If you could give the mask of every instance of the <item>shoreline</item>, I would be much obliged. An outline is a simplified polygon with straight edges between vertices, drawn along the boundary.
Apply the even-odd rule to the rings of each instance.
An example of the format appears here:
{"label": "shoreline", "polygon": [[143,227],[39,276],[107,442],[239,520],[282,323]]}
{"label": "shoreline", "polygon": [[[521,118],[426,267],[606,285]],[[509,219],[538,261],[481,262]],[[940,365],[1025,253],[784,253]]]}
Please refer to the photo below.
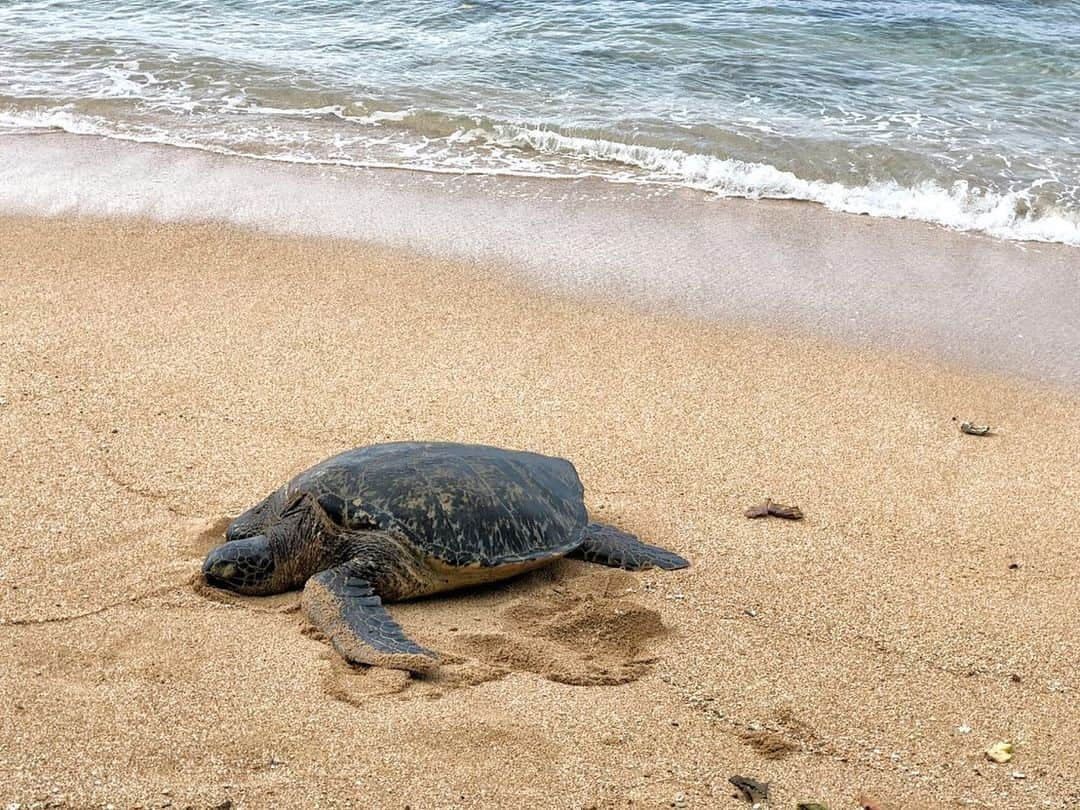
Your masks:
{"label": "shoreline", "polygon": [[871,218],[831,212],[809,203],[704,198],[692,191],[616,186],[601,181],[434,175],[389,170],[334,169],[223,157],[204,152],[67,135],[0,138],[0,210],[25,214],[142,217],[163,221],[221,221],[285,234],[339,237],[495,267],[541,292],[628,303],[648,312],[674,312],[731,326],[760,328],[792,336],[814,336],[855,346],[891,350],[982,371],[1013,375],[1069,389],[1080,386],[1080,250],[1064,245],[1007,242],[910,221]]}
{"label": "shoreline", "polygon": [[[102,138],[110,141],[198,151],[220,157],[321,168],[400,171],[434,175],[502,178],[511,182],[519,179],[600,181],[612,185],[652,189],[661,193],[688,191],[715,198],[800,202],[820,206],[830,211],[931,224],[955,231],[1022,243],[1062,244],[1080,248],[1080,234],[1069,212],[1053,211],[1033,220],[1019,213],[1016,190],[1003,194],[991,192],[991,204],[984,198],[978,210],[965,206],[966,180],[950,188],[931,181],[912,187],[872,180],[863,186],[847,187],[836,181],[807,179],[767,163],[689,153],[678,147],[664,148],[617,140],[582,138],[542,128],[520,127],[517,135],[537,153],[569,147],[569,154],[590,155],[597,165],[581,171],[553,171],[403,162],[362,159],[330,154],[319,157],[297,154],[267,153],[172,138],[164,134],[126,134],[93,124],[77,123],[61,113],[29,121],[15,117],[17,123],[0,121],[0,135],[58,135]],[[747,172],[759,175],[756,194],[744,185]],[[599,167],[614,163],[631,171],[608,174]],[[685,166],[705,161],[710,169],[687,171]],[[634,170],[650,172],[644,176],[633,175]],[[519,147],[515,139],[505,146]]]}
{"label": "shoreline", "polygon": [[[774,807],[814,800],[843,809],[865,793],[887,808],[966,806],[1066,810],[1080,793],[1075,571],[1080,563],[1071,516],[1054,505],[1080,500],[1078,394],[911,357],[634,307],[627,301],[538,292],[494,267],[327,237],[274,235],[235,226],[118,219],[0,217],[0,397],[0,449],[6,464],[0,516],[0,798],[5,802],[132,806],[497,807],[523,803],[542,808],[745,807],[726,779],[735,773],[771,783]],[[488,443],[567,456],[582,474],[589,513],[690,558],[689,570],[632,574],[569,560],[492,587],[389,606],[410,636],[447,659],[432,678],[343,666],[327,644],[306,632],[297,596],[210,599],[192,583],[225,520],[302,468],[344,447],[412,437]],[[766,497],[802,507],[804,521],[746,520],[742,511]],[[981,438],[960,434],[953,416],[991,422],[997,435]],[[1013,763],[989,764],[983,750],[1004,739],[1016,746]]]}

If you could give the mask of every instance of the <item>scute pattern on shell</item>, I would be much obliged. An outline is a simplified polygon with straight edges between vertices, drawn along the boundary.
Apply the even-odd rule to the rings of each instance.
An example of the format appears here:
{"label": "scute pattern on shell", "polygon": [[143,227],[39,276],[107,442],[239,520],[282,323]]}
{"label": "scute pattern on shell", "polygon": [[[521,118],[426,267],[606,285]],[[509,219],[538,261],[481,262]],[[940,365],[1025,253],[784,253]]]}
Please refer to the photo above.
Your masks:
{"label": "scute pattern on shell", "polygon": [[331,520],[346,529],[385,529],[403,533],[423,551],[453,566],[475,565],[492,566],[556,556],[577,548],[587,521],[581,482],[571,462],[538,454],[477,445],[402,442],[369,446],[341,453],[298,475],[288,484],[291,496],[305,491],[316,499]]}

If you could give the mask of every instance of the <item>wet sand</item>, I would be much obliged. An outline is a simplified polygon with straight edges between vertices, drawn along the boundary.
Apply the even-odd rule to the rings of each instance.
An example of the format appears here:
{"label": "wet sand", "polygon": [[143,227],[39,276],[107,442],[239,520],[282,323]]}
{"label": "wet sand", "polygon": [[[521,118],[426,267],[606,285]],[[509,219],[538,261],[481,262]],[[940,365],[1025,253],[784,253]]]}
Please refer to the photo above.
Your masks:
{"label": "wet sand", "polygon": [[223,156],[196,150],[60,134],[0,136],[0,211],[63,216],[106,215],[172,221],[228,222],[284,234],[329,236],[494,266],[536,291],[633,302],[638,308],[759,327],[784,335],[812,334],[860,347],[886,347],[928,355],[992,373],[1001,372],[1080,389],[1080,262],[1076,247],[1032,242],[1011,242],[950,231],[924,223],[837,214],[818,205],[771,200],[722,199],[689,190],[578,179],[453,175],[409,171],[294,164]]}
{"label": "wet sand", "polygon": [[[884,807],[1075,807],[1080,800],[1079,551],[1073,508],[1080,499],[1080,400],[1077,393],[876,349],[858,348],[516,287],[495,267],[322,238],[279,237],[223,225],[117,220],[0,218],[0,622],[0,799],[27,807],[345,806],[362,807],[744,807],[727,779],[736,773],[772,783],[773,808],[816,799],[836,810],[869,793]],[[579,467],[592,513],[692,559],[686,572],[632,574],[568,560],[502,585],[391,607],[406,631],[447,660],[432,678],[346,667],[305,624],[295,593],[263,600],[226,597],[200,589],[193,578],[226,519],[322,456],[357,444],[415,438],[484,442],[567,456]],[[747,520],[742,511],[767,497],[801,506],[805,521]],[[1016,745],[1012,763],[993,765],[982,750],[1003,739]],[[952,417],[992,424],[995,436],[963,436]]]}

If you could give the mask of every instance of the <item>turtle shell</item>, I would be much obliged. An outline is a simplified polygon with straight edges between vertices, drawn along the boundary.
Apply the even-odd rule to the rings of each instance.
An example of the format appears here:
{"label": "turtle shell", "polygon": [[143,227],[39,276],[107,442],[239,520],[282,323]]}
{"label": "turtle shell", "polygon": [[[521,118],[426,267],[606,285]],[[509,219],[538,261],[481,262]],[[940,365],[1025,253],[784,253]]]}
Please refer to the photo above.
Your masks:
{"label": "turtle shell", "polygon": [[403,534],[421,550],[452,566],[497,566],[562,555],[578,547],[587,521],[582,485],[573,465],[565,459],[478,445],[409,442],[374,445],[351,450],[332,457],[299,474],[288,485],[291,497],[305,492],[314,498],[333,522],[348,530],[392,530]]}

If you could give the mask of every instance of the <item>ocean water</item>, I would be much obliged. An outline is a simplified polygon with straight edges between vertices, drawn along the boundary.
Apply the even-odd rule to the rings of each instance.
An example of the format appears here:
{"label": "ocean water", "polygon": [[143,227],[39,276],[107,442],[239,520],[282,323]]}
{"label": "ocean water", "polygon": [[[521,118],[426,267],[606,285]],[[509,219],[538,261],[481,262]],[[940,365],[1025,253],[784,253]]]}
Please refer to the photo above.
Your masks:
{"label": "ocean water", "polygon": [[1006,238],[1080,244],[1080,0],[835,0],[683,0],[571,2],[559,1],[176,0],[0,0],[0,133],[30,134],[57,130],[189,147],[270,160],[401,168],[435,172],[602,178],[613,182],[689,187],[711,195],[803,199],[853,213],[918,219]]}

